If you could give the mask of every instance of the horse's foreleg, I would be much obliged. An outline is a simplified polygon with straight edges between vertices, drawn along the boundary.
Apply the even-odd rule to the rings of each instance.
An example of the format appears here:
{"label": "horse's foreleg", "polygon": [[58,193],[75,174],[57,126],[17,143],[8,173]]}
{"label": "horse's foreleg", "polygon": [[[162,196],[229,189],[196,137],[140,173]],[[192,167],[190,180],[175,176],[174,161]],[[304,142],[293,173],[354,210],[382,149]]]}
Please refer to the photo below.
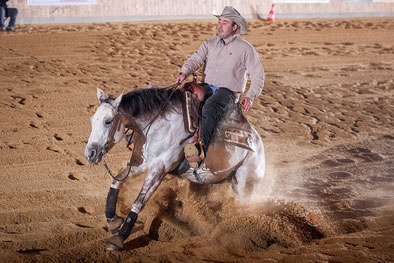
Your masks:
{"label": "horse's foreleg", "polygon": [[163,171],[155,173],[149,173],[136,200],[135,200],[133,204],[130,212],[127,217],[125,222],[120,230],[118,235],[113,236],[112,238],[107,241],[107,249],[112,250],[123,250],[123,242],[128,238],[131,233],[139,213],[159,186],[165,175]]}
{"label": "horse's foreleg", "polygon": [[[114,234],[118,233],[118,231],[123,222],[123,218],[120,217],[116,215],[116,205],[118,197],[119,191],[119,187],[122,181],[119,181],[114,179],[109,190],[107,197],[105,213],[109,229],[110,230],[112,234]],[[139,166],[135,167],[133,167],[130,171],[130,177],[134,177],[142,173],[146,170],[146,164],[144,163]],[[129,168],[127,167],[121,172],[125,172]]]}
{"label": "horse's foreleg", "polygon": [[122,182],[115,180],[114,179],[109,190],[107,197],[105,212],[106,217],[109,229],[113,235],[114,234],[117,233],[119,229],[123,222],[123,218],[120,217],[116,215],[116,205],[118,197],[119,191],[119,186]]}

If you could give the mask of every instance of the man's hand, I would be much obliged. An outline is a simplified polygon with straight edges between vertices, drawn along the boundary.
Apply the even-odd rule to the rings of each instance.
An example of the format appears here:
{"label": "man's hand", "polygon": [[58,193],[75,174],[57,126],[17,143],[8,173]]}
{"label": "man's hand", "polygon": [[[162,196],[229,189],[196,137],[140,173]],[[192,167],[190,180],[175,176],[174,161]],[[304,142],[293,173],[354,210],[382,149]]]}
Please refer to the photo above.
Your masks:
{"label": "man's hand", "polygon": [[241,103],[245,111],[249,111],[251,109],[252,103],[251,99],[247,97],[244,97]]}
{"label": "man's hand", "polygon": [[186,78],[187,77],[186,74],[182,73],[180,74],[179,74],[176,80],[176,84],[177,83],[181,84]]}

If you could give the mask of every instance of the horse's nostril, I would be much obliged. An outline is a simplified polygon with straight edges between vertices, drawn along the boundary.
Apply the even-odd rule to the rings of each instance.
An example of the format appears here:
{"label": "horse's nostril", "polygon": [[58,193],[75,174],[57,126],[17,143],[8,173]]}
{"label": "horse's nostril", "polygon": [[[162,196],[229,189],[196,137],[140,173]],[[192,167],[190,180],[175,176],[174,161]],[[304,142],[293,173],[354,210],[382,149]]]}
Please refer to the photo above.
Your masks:
{"label": "horse's nostril", "polygon": [[84,154],[86,159],[91,163],[95,163],[100,155],[101,155],[102,149],[97,143],[92,143],[86,146]]}
{"label": "horse's nostril", "polygon": [[91,150],[89,157],[89,158],[90,161],[94,160],[94,159],[96,155],[96,151],[95,150]]}

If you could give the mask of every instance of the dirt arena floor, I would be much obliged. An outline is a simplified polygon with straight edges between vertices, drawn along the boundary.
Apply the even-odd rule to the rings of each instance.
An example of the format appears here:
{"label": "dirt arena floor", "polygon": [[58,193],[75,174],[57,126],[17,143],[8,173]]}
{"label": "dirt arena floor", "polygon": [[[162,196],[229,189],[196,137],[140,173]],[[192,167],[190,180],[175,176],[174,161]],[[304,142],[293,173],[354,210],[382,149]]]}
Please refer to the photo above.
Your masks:
{"label": "dirt arena floor", "polygon": [[[90,119],[98,105],[96,88],[115,95],[151,84],[163,87],[173,84],[182,64],[205,40],[215,35],[216,21],[172,21],[129,23],[104,23],[53,25],[18,25],[15,33],[0,33],[0,164],[0,262],[394,262],[394,134],[393,125],[394,103],[394,18],[354,18],[348,19],[278,20],[271,22],[250,19],[249,32],[243,37],[256,47],[266,72],[266,83],[263,92],[246,115],[263,139],[267,162],[264,182],[253,202],[240,201],[231,190],[229,183],[202,187],[180,178],[168,175],[140,215],[122,253],[105,251],[105,242],[110,236],[104,214],[106,196],[111,182],[102,165],[90,166],[84,158],[83,152],[90,133]],[[127,215],[144,179],[142,175],[122,185],[117,214]],[[122,141],[109,155],[108,160],[113,170],[121,168],[130,156]]]}

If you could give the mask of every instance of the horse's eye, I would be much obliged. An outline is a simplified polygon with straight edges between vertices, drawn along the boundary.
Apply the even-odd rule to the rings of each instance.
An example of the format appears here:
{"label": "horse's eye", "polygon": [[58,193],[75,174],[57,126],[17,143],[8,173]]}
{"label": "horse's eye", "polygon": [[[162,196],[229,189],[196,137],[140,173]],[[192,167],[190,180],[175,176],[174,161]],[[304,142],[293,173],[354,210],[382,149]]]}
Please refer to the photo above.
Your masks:
{"label": "horse's eye", "polygon": [[112,119],[106,119],[105,121],[105,125],[108,126],[112,123]]}

